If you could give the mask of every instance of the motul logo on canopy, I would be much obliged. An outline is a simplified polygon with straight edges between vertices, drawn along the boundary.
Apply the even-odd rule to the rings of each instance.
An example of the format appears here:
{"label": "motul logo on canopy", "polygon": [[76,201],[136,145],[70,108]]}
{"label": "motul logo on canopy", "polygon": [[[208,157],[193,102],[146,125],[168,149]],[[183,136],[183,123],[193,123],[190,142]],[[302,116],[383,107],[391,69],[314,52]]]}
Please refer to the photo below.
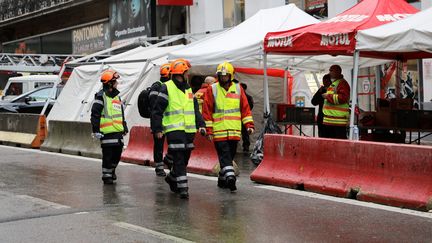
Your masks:
{"label": "motul logo on canopy", "polygon": [[337,16],[328,20],[322,23],[329,23],[346,22],[360,22],[369,17],[368,15],[340,15],[342,16]]}
{"label": "motul logo on canopy", "polygon": [[378,15],[376,16],[379,21],[382,22],[392,22],[403,19],[413,14],[385,14],[383,15]]}
{"label": "motul logo on canopy", "polygon": [[350,44],[349,36],[348,33],[339,33],[337,34],[322,34],[321,42],[320,45],[323,46],[332,46],[345,45],[349,46]]}
{"label": "motul logo on canopy", "polygon": [[271,37],[268,39],[267,48],[274,47],[285,47],[289,46],[292,47],[292,36],[288,36],[286,37]]}

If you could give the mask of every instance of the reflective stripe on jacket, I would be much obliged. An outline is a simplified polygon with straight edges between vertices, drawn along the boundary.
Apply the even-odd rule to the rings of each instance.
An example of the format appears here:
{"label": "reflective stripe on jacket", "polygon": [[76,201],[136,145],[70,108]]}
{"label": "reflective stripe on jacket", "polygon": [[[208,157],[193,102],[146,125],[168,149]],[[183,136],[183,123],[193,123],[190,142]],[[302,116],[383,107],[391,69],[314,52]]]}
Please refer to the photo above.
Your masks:
{"label": "reflective stripe on jacket", "polygon": [[119,96],[115,96],[114,98],[111,98],[104,93],[103,96],[104,103],[104,107],[100,121],[100,131],[104,134],[114,133],[119,132],[123,132],[124,130],[123,122],[122,105]]}
{"label": "reflective stripe on jacket", "polygon": [[202,108],[204,101],[205,94],[207,89],[208,85],[206,86],[202,85],[202,88],[198,90],[195,94],[195,98],[196,98],[198,103],[200,112],[202,113]]}
{"label": "reflective stripe on jacket", "polygon": [[189,133],[193,133],[197,132],[195,118],[194,101],[194,97],[191,88],[186,89],[184,93],[179,89],[176,86],[172,80],[165,82],[167,87],[168,95],[168,105],[165,110],[163,116],[162,122],[164,133],[180,130]]}
{"label": "reflective stripe on jacket", "polygon": [[339,104],[338,94],[336,92],[338,86],[341,80],[335,80],[330,86],[327,90],[326,94],[331,95],[333,99],[334,103],[330,103],[327,99],[324,99],[323,112],[324,116],[323,120],[323,124],[327,125],[338,126],[347,126],[349,119],[349,104],[345,103]]}

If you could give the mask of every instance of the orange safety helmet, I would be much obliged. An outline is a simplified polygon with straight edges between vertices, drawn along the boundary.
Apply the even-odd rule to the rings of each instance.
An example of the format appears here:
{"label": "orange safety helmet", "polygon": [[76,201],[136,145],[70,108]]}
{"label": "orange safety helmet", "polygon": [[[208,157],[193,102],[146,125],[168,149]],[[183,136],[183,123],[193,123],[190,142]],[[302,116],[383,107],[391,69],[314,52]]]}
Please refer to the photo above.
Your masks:
{"label": "orange safety helmet", "polygon": [[160,76],[162,77],[169,78],[171,66],[171,64],[167,63],[165,64],[163,64],[160,68]]}
{"label": "orange safety helmet", "polygon": [[182,75],[187,71],[189,70],[189,66],[188,66],[186,61],[183,60],[185,59],[178,59],[171,63],[170,71],[172,75],[174,74],[178,74]]}
{"label": "orange safety helmet", "polygon": [[189,61],[183,58],[178,58],[180,59],[176,59],[176,61],[181,61],[185,62],[188,67],[191,68],[191,65]]}
{"label": "orange safety helmet", "polygon": [[105,84],[113,80],[115,80],[119,78],[119,77],[118,73],[112,70],[107,70],[103,72],[101,76],[101,82]]}

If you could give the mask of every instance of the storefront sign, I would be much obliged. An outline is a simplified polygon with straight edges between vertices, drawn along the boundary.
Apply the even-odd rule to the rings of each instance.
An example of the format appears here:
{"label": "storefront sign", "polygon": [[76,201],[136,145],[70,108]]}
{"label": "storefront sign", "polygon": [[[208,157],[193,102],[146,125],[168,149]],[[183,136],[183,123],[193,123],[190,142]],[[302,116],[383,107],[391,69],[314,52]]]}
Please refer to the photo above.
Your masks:
{"label": "storefront sign", "polygon": [[72,40],[73,54],[88,54],[96,52],[110,47],[110,40],[108,24],[106,23],[97,24],[73,30],[72,33]]}
{"label": "storefront sign", "polygon": [[311,10],[320,9],[325,7],[327,3],[327,0],[306,0],[305,2],[306,6],[306,10]]}
{"label": "storefront sign", "polygon": [[305,0],[305,12],[317,17],[324,18],[328,17],[327,8],[328,10],[327,1],[328,0]]}
{"label": "storefront sign", "polygon": [[112,46],[120,40],[122,40],[140,36],[152,36],[151,29],[151,19],[150,15],[151,9],[150,4],[151,0],[111,0],[110,7],[110,25]]}

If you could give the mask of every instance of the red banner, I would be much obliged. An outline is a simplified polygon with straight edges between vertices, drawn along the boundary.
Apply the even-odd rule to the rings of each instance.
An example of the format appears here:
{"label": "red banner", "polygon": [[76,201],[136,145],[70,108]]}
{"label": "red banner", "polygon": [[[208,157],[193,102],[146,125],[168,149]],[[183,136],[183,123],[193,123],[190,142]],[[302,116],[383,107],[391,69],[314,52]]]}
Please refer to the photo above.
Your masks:
{"label": "red banner", "polygon": [[184,6],[188,6],[193,5],[193,0],[157,0],[157,5],[164,6],[162,5],[167,5]]}

